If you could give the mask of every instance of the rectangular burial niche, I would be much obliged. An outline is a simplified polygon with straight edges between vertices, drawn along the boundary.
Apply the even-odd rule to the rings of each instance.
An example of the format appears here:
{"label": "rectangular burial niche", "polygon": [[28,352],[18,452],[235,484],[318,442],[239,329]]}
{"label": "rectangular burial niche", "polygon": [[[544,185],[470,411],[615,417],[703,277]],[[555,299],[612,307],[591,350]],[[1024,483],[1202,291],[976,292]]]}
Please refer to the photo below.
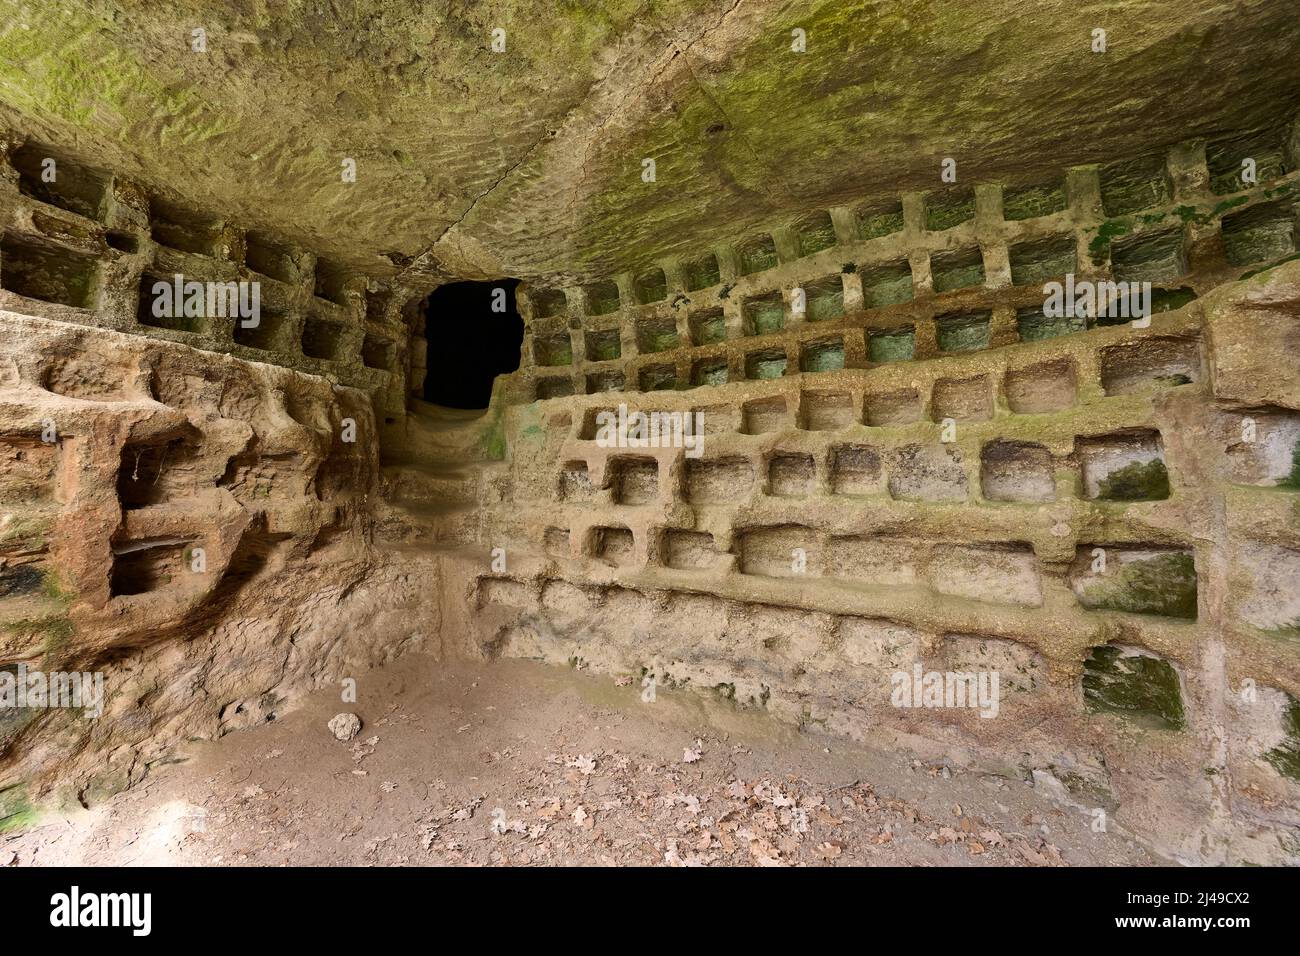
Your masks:
{"label": "rectangular burial niche", "polygon": [[55,304],[87,309],[94,308],[99,294],[100,265],[92,256],[34,242],[6,233],[0,241],[0,287],[21,296]]}
{"label": "rectangular burial niche", "polygon": [[368,368],[384,371],[392,370],[395,360],[395,345],[394,341],[385,337],[366,332],[363,338],[362,347],[362,362]]}
{"label": "rectangular burial niche", "polygon": [[346,338],[346,327],[343,323],[316,316],[309,316],[304,320],[301,342],[302,353],[307,357],[325,361],[337,361],[343,359],[342,348]]}
{"label": "rectangular burial niche", "polygon": [[843,339],[838,337],[802,343],[800,349],[800,372],[820,372],[837,371],[845,368],[845,351]]}
{"label": "rectangular burial niche", "polygon": [[186,555],[192,540],[188,538],[176,537],[137,540],[114,545],[110,584],[111,597],[129,596],[156,591],[171,584],[189,571]]}
{"label": "rectangular burial niche", "polygon": [[567,310],[567,301],[564,291],[557,289],[539,289],[531,289],[528,293],[532,308],[532,315],[533,319],[563,316]]}
{"label": "rectangular burial niche", "polygon": [[587,394],[595,394],[606,392],[622,391],[626,388],[625,376],[623,372],[618,370],[605,370],[587,374],[586,379],[586,388]]}
{"label": "rectangular burial niche", "polygon": [[347,287],[349,275],[342,267],[322,258],[318,258],[315,265],[314,280],[314,296],[344,307],[350,306],[350,302]]}
{"label": "rectangular burial niche", "polygon": [[920,421],[923,416],[922,398],[919,391],[915,387],[879,393],[867,393],[864,402],[864,419],[867,426],[880,427],[907,425]]}
{"label": "rectangular burial niche", "polygon": [[700,359],[692,364],[691,381],[692,386],[720,385],[727,383],[729,376],[729,368],[727,359],[725,355],[710,358]]}
{"label": "rectangular burial niche", "polygon": [[799,419],[799,428],[810,431],[836,430],[855,424],[857,419],[852,393],[844,391],[806,391],[801,393]]}
{"label": "rectangular burial niche", "polygon": [[726,327],[724,315],[722,308],[718,307],[709,309],[691,310],[688,314],[688,321],[692,344],[698,346],[712,344],[724,341],[726,337]]}
{"label": "rectangular burial niche", "polygon": [[832,493],[840,495],[869,495],[883,491],[883,472],[880,452],[865,444],[834,444],[830,450],[830,484]]}
{"label": "rectangular burial niche", "polygon": [[557,492],[559,500],[566,502],[586,502],[592,499],[594,490],[586,463],[581,461],[572,461],[566,463],[561,469],[559,474]]}
{"label": "rectangular burial niche", "polygon": [[962,422],[986,421],[993,417],[993,402],[988,377],[981,375],[963,379],[944,378],[935,381],[932,392],[932,417],[935,422],[942,422],[946,419]]}
{"label": "rectangular burial niche", "polygon": [[616,327],[607,329],[591,330],[584,332],[584,341],[587,360],[593,362],[608,361],[615,360],[621,357],[621,330]]}
{"label": "rectangular burial niche", "polygon": [[[422,304],[427,352],[423,398],[430,403],[458,409],[487,409],[495,378],[519,369],[525,325],[518,311],[516,293],[519,279],[502,278],[489,281],[448,283],[435,289]],[[575,384],[566,376],[557,375],[553,381],[539,376],[536,385],[538,399],[573,394]]]}
{"label": "rectangular burial niche", "polygon": [[1297,252],[1297,219],[1295,203],[1290,200],[1263,204],[1224,217],[1220,226],[1226,257],[1231,264],[1241,266],[1284,258]]}
{"label": "rectangular burial niche", "polygon": [[682,570],[706,570],[716,568],[722,563],[723,555],[717,551],[713,535],[709,533],[674,529],[668,529],[664,534],[662,548],[666,567]]}
{"label": "rectangular burial niche", "polygon": [[150,218],[151,236],[155,242],[176,250],[215,258],[221,256],[222,222],[202,213],[175,205],[155,197],[150,200]]}
{"label": "rectangular burial niche", "polygon": [[867,329],[868,360],[873,363],[885,363],[899,361],[909,361],[915,357],[915,329],[910,325],[905,327],[885,329]]}
{"label": "rectangular burial niche", "polygon": [[601,527],[592,530],[593,540],[593,557],[615,566],[627,566],[633,563],[635,548],[634,536],[630,529],[620,527]]}
{"label": "rectangular burial niche", "polygon": [[927,194],[925,198],[926,230],[933,232],[943,231],[974,219],[975,212],[975,197],[973,187],[958,187]]}
{"label": "rectangular burial niche", "polygon": [[778,452],[773,454],[768,463],[768,494],[777,497],[806,497],[812,493],[815,474],[815,463],[812,455],[792,452]]}
{"label": "rectangular burial niche", "polygon": [[763,233],[751,237],[742,242],[738,249],[742,276],[750,275],[773,267],[778,264],[778,257],[773,239],[769,234]]}
{"label": "rectangular burial niche", "polygon": [[1114,242],[1111,248],[1112,267],[1117,280],[1127,282],[1149,282],[1156,284],[1171,282],[1185,274],[1187,270],[1184,252],[1184,234],[1180,227]]}
{"label": "rectangular burial niche", "polygon": [[1054,466],[1052,456],[1046,447],[1035,443],[1006,440],[997,440],[984,444],[981,459],[981,486],[983,498],[990,501],[1029,503],[1051,502],[1055,497]]}
{"label": "rectangular burial niche", "polygon": [[991,340],[991,310],[947,313],[936,317],[936,340],[940,352],[948,353],[977,351],[988,348]]}
{"label": "rectangular burial niche", "polygon": [[1090,610],[1108,610],[1195,620],[1198,615],[1198,581],[1193,552],[1183,549],[1097,543],[1079,547],[1066,579],[1082,606]]}
{"label": "rectangular burial niche", "polygon": [[1153,154],[1145,157],[1121,160],[1102,166],[1099,173],[1101,195],[1104,214],[1109,217],[1121,216],[1167,204],[1171,200],[1172,190],[1163,154]]}
{"label": "rectangular burial niche", "polygon": [[295,284],[299,275],[293,253],[286,244],[265,234],[249,231],[246,238],[246,263],[249,269],[269,278],[289,284]]}
{"label": "rectangular burial niche", "polygon": [[1077,439],[1076,449],[1081,469],[1081,491],[1083,497],[1092,500],[1119,502],[1133,502],[1163,500],[1170,496],[1169,478],[1164,459],[1163,445],[1158,430],[1134,429],[1107,435]]}
{"label": "rectangular burial niche", "polygon": [[1009,258],[1013,285],[1035,285],[1075,272],[1077,268],[1077,244],[1074,236],[1067,234],[1015,244],[1009,248]]}
{"label": "rectangular burial niche", "polygon": [[901,198],[893,197],[864,202],[854,210],[858,229],[858,237],[863,240],[874,239],[900,232],[904,224],[903,212]]}
{"label": "rectangular burial niche", "polygon": [[1044,340],[1076,332],[1087,331],[1086,318],[1079,316],[1047,316],[1042,307],[1033,306],[1016,309],[1016,321],[1019,339],[1024,342]]}
{"label": "rectangular burial niche", "polygon": [[542,376],[537,379],[535,385],[537,400],[543,400],[560,397],[566,397],[576,393],[572,379],[567,376]]}
{"label": "rectangular burial niche", "polygon": [[682,265],[682,270],[687,291],[697,291],[718,285],[721,281],[721,275],[717,256],[712,253],[707,253],[699,257],[689,260]]}
{"label": "rectangular burial niche", "polygon": [[800,220],[794,227],[799,257],[809,256],[835,245],[837,240],[833,223],[830,214],[825,211],[819,211]]}
{"label": "rectangular burial niche", "polygon": [[1059,411],[1074,405],[1077,388],[1077,378],[1074,364],[1069,358],[1063,358],[1054,361],[1008,370],[1004,379],[1004,389],[1009,409],[1015,414],[1041,414]]}
{"label": "rectangular burial niche", "polygon": [[1206,157],[1211,191],[1220,196],[1242,191],[1252,187],[1242,179],[1246,167],[1244,161],[1249,160],[1253,166],[1256,182],[1262,184],[1284,175],[1293,169],[1287,160],[1285,144],[1286,140],[1286,128],[1272,128],[1216,139],[1206,145]]}
{"label": "rectangular burial niche", "polygon": [[729,504],[747,500],[753,493],[755,475],[752,461],[742,457],[725,457],[716,459],[685,459],[685,490],[687,501],[693,505]]}
{"label": "rectangular burial niche", "polygon": [[784,430],[791,425],[785,398],[781,396],[772,397],[752,400],[745,403],[742,409],[742,433],[752,435]]}
{"label": "rectangular burial niche", "polygon": [[662,301],[667,297],[667,280],[663,269],[656,266],[646,269],[634,278],[633,283],[634,293],[639,304],[649,304]]}
{"label": "rectangular burial niche", "polygon": [[785,303],[779,290],[746,298],[743,303],[745,335],[763,335],[782,330],[785,323]]}
{"label": "rectangular burial niche", "polygon": [[671,316],[651,316],[638,319],[635,326],[638,351],[644,354],[650,354],[672,350],[679,346],[680,342],[675,318]]}
{"label": "rectangular burial niche", "polygon": [[1102,349],[1100,360],[1101,383],[1107,396],[1126,394],[1193,383],[1201,379],[1201,364],[1199,343],[1196,339],[1176,337],[1149,337],[1135,342],[1119,344]]}
{"label": "rectangular burial niche", "polygon": [[1021,221],[1050,215],[1064,211],[1067,207],[1067,199],[1063,185],[1060,180],[1032,185],[1006,187],[1003,192],[1003,218],[1008,221]]}
{"label": "rectangular burial niche", "polygon": [[[286,347],[282,341],[283,331],[290,318],[285,312],[262,305],[255,325],[249,326],[237,318],[234,323],[233,338],[237,344],[263,351],[275,351]],[[206,325],[197,330],[202,331],[206,329]]]}
{"label": "rectangular burial niche", "polygon": [[869,309],[886,307],[911,301],[914,296],[912,273],[910,264],[906,257],[885,263],[860,272],[865,307]]}
{"label": "rectangular burial niche", "polygon": [[568,366],[573,364],[571,339],[567,330],[558,332],[544,333],[535,333],[533,337],[533,357],[536,365],[549,367]]}
{"label": "rectangular burial niche", "polygon": [[977,246],[948,252],[932,254],[931,259],[932,278],[934,291],[940,293],[984,285],[985,275],[981,249]]}
{"label": "rectangular burial niche", "polygon": [[843,284],[839,273],[801,285],[804,291],[805,319],[809,322],[832,321],[845,315]]}
{"label": "rectangular burial niche", "polygon": [[653,503],[658,498],[659,478],[659,467],[657,459],[646,457],[621,457],[610,460],[612,474],[611,481],[614,492],[614,500],[617,505],[644,505]]}
{"label": "rectangular burial niche", "polygon": [[639,376],[640,390],[646,392],[678,389],[679,383],[676,366],[668,363],[643,366],[640,371]]}
{"label": "rectangular burial niche", "polygon": [[746,354],[744,362],[745,374],[746,379],[754,380],[775,379],[785,375],[787,368],[788,358],[787,354],[783,348],[772,348],[753,351]]}
{"label": "rectangular burial niche", "polygon": [[35,142],[29,141],[12,153],[10,162],[19,175],[19,189],[24,195],[96,221],[102,221],[110,179],[108,174],[99,172]]}
{"label": "rectangular burial niche", "polygon": [[607,280],[586,285],[583,290],[586,302],[586,314],[593,316],[611,314],[619,310],[621,303],[619,290],[615,281]]}

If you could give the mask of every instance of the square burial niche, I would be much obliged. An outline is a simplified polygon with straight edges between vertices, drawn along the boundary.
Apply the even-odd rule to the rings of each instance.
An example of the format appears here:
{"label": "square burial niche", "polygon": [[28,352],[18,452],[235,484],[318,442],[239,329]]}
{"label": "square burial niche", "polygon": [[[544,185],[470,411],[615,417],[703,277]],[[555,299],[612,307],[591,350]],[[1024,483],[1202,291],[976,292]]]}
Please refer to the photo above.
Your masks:
{"label": "square burial niche", "polygon": [[346,328],[343,323],[309,315],[304,322],[301,338],[301,345],[304,356],[325,361],[337,361],[346,358],[341,352],[346,336]]}
{"label": "square burial niche", "polygon": [[1155,388],[1174,387],[1199,381],[1201,377],[1200,343],[1195,339],[1179,337],[1152,337],[1104,348],[1100,356],[1101,383],[1107,396],[1127,394]]}
{"label": "square burial niche", "polygon": [[1018,309],[1016,313],[1016,322],[1020,340],[1024,342],[1043,340],[1077,332],[1087,331],[1086,318],[1079,316],[1047,316],[1042,307],[1027,307]]}
{"label": "square burial niche", "polygon": [[1295,203],[1287,201],[1280,201],[1261,205],[1224,217],[1220,226],[1226,257],[1231,264],[1238,266],[1284,258],[1297,251],[1297,215]]}
{"label": "square burial niche", "polygon": [[777,452],[770,458],[768,465],[768,494],[777,497],[805,497],[812,493],[815,474],[815,462],[810,454]]}
{"label": "square burial niche", "polygon": [[754,465],[749,459],[741,457],[727,457],[716,459],[685,459],[685,489],[688,502],[694,505],[728,504],[747,500],[752,494],[755,480]]}
{"label": "square burial niche", "polygon": [[92,257],[58,248],[48,247],[7,234],[0,241],[0,287],[21,296],[61,305],[90,309],[95,307],[99,288],[99,263]]}
{"label": "square burial niche", "polygon": [[657,500],[659,484],[659,465],[655,458],[616,458],[611,461],[612,471],[612,486],[614,490],[614,500],[616,504],[636,506],[650,504]]}
{"label": "square burial niche", "polygon": [[633,533],[629,529],[620,527],[593,528],[592,535],[593,556],[599,560],[619,567],[631,565],[634,559],[635,545]]}
{"label": "square burial niche", "polygon": [[1300,414],[1283,408],[1266,406],[1225,413],[1220,420],[1218,441],[1224,446],[1232,481],[1236,483],[1300,490]]}
{"label": "square burial niche", "polygon": [[1013,285],[1035,285],[1075,272],[1077,268],[1077,244],[1073,235],[1062,235],[1017,244],[1010,247],[1009,258]]}
{"label": "square burial niche", "polygon": [[1285,154],[1286,130],[1281,127],[1219,139],[1206,145],[1206,157],[1211,189],[1217,195],[1231,194],[1251,187],[1242,180],[1246,160],[1252,160],[1257,183],[1266,183],[1291,171]]}
{"label": "square burial niche", "polygon": [[866,202],[856,208],[855,214],[858,230],[858,237],[864,241],[893,234],[903,230],[904,220],[901,199],[895,197]]}
{"label": "square burial niche", "polygon": [[1161,153],[1136,159],[1118,161],[1103,166],[1099,173],[1101,197],[1104,212],[1107,217],[1121,216],[1167,204],[1171,201],[1172,190],[1166,167],[1165,158]]}
{"label": "square burial niche", "polygon": [[[169,288],[174,287],[174,276],[165,276],[146,272],[141,275],[137,304],[137,322],[144,326],[188,333],[207,333],[211,327],[206,315],[185,315],[183,307],[177,308],[171,301],[174,296],[164,297],[155,293],[156,286],[161,283]],[[155,314],[155,303],[158,311],[163,314]],[[240,319],[233,320],[237,326]],[[202,311],[206,313],[206,302]],[[263,317],[265,310],[260,310]],[[169,303],[174,307],[168,308]]]}
{"label": "square burial niche", "polygon": [[182,208],[154,198],[150,203],[150,224],[152,237],[155,242],[180,251],[212,257],[221,256],[222,225],[220,221],[195,211]]}
{"label": "square burial niche", "polygon": [[811,255],[836,245],[837,240],[833,223],[829,212],[821,211],[805,218],[796,224],[794,228],[800,258]]}
{"label": "square burial niche", "polygon": [[800,370],[804,372],[819,372],[836,371],[845,368],[845,350],[842,338],[835,338],[802,343],[800,353]]}
{"label": "square burial niche", "polygon": [[636,276],[633,281],[633,286],[637,302],[641,304],[648,304],[663,301],[667,296],[667,285],[666,276],[662,268],[653,267]]}
{"label": "square burial niche", "polygon": [[606,329],[585,331],[584,340],[587,360],[594,362],[615,360],[621,357],[621,332],[618,327]]}
{"label": "square burial niche", "polygon": [[395,361],[396,347],[393,340],[380,336],[368,333],[363,336],[362,349],[362,360],[365,367],[383,371],[388,371],[392,369]]}
{"label": "square burial niche", "polygon": [[711,252],[681,264],[687,291],[697,291],[718,285],[721,281],[721,274],[717,257]]}
{"label": "square burial niche", "polygon": [[536,396],[538,400],[542,400],[573,395],[575,391],[573,380],[568,376],[554,375],[550,376],[539,376],[535,381]]}
{"label": "square burial niche", "polygon": [[130,596],[157,591],[193,573],[189,568],[188,552],[192,542],[187,538],[155,538],[114,544],[110,583],[110,593],[112,597]]}
{"label": "square burial niche", "polygon": [[973,188],[954,188],[925,195],[926,229],[933,232],[943,231],[972,220],[975,214],[975,195]]}
{"label": "square burial niche", "polygon": [[886,307],[911,301],[914,296],[912,273],[909,261],[905,258],[890,261],[860,273],[865,307],[869,309]]}
{"label": "square burial niche", "polygon": [[760,272],[778,265],[778,258],[773,238],[768,234],[764,233],[751,237],[743,242],[738,249],[741,268],[741,275],[749,275]]}
{"label": "square burial niche", "polygon": [[806,322],[830,321],[841,318],[845,315],[843,284],[839,274],[834,274],[803,285]]}
{"label": "square burial niche", "polygon": [[934,292],[940,293],[984,285],[985,274],[981,250],[977,246],[971,248],[932,254],[931,259],[931,268]]}
{"label": "square burial niche", "polygon": [[706,345],[724,341],[726,337],[726,327],[724,314],[721,307],[697,310],[691,310],[688,315],[688,321],[692,343],[696,346]]}
{"label": "square burial niche", "polygon": [[785,325],[785,304],[780,291],[746,298],[743,303],[744,327],[745,335],[762,335],[780,331]]}
{"label": "square burial niche", "polygon": [[587,306],[586,314],[594,316],[614,313],[620,309],[620,294],[616,283],[608,280],[591,284],[584,287],[585,298]]}
{"label": "square burial niche", "polygon": [[532,306],[533,319],[563,316],[567,310],[567,301],[564,291],[557,289],[535,289],[529,291],[529,296]]}
{"label": "square burial niche", "polygon": [[937,344],[940,352],[948,353],[977,351],[988,348],[991,340],[991,311],[982,311],[950,313],[935,317]]}
{"label": "square burial niche", "polygon": [[921,421],[923,416],[922,397],[916,388],[903,389],[866,395],[864,403],[864,418],[867,425],[874,427],[884,427],[906,425]]}
{"label": "square burial niche", "polygon": [[852,394],[848,392],[834,391],[806,391],[801,394],[799,418],[799,428],[810,431],[838,430],[857,423],[857,416]]}
{"label": "square burial niche", "polygon": [[1050,215],[1064,211],[1067,207],[1067,200],[1063,185],[1059,180],[1035,185],[1009,187],[1003,190],[1003,218],[1008,221],[1021,221]]}
{"label": "square burial niche", "polygon": [[349,278],[348,273],[341,267],[318,257],[316,262],[314,276],[314,296],[347,308],[350,304],[347,286]]}
{"label": "square burial niche", "polygon": [[243,258],[253,272],[258,272],[269,278],[291,284],[298,282],[298,265],[294,260],[294,255],[288,246],[264,234],[258,233],[248,233],[248,246]]}
{"label": "square burial niche", "polygon": [[680,344],[677,326],[674,318],[670,316],[643,317],[635,323],[638,350],[643,354],[650,354],[667,351],[677,348]]}
{"label": "square burial niche", "polygon": [[915,353],[915,330],[911,325],[899,328],[867,330],[868,358],[871,363],[883,363],[912,360]]}
{"label": "square burial niche", "polygon": [[1073,362],[1068,357],[1050,362],[1008,370],[1004,379],[1004,388],[1009,409],[1016,414],[1042,414],[1055,412],[1073,406],[1077,390],[1077,378]]}
{"label": "square burial niche", "polygon": [[[1080,546],[1068,574],[1068,583],[1084,607],[1093,610],[1110,610],[1187,619],[1198,617],[1198,583],[1193,553],[1186,550],[1151,547],[1086,544]],[[1104,556],[1104,561],[1098,561],[1099,550]]]}
{"label": "square burial niche", "polygon": [[679,383],[676,366],[672,364],[665,363],[645,366],[640,369],[639,376],[640,390],[646,392],[678,389]]}
{"label": "square burial niche", "polygon": [[1149,282],[1157,284],[1166,283],[1177,279],[1186,273],[1183,229],[1174,228],[1113,243],[1111,249],[1112,267],[1117,280],[1128,282]]}
{"label": "square burial niche", "polygon": [[579,461],[573,461],[565,464],[559,474],[557,492],[559,500],[566,502],[588,502],[593,498],[594,490],[586,463]]}
{"label": "square burial niche", "polygon": [[709,358],[700,359],[693,363],[691,374],[691,386],[705,386],[726,384],[729,378],[729,370],[727,358],[723,355]]}
{"label": "square burial niche", "polygon": [[19,188],[22,193],[32,198],[96,221],[102,220],[110,176],[92,170],[81,164],[51,152],[43,146],[28,142],[12,154],[11,163],[19,175]]}
{"label": "square burial niche", "polygon": [[1134,430],[1110,435],[1077,439],[1076,446],[1081,468],[1082,497],[1092,500],[1127,502],[1162,500],[1170,496],[1170,486],[1159,432],[1152,430]]}
{"label": "square burial niche", "polygon": [[935,382],[932,393],[932,417],[935,422],[943,422],[946,418],[958,422],[973,422],[990,420],[993,415],[993,399],[987,376],[982,375],[964,379],[941,378]]}
{"label": "square burial niche", "polygon": [[780,395],[767,398],[757,399],[746,402],[742,409],[742,434],[754,435],[785,430],[791,423],[785,398]]}
{"label": "square burial niche", "polygon": [[234,322],[233,337],[236,344],[264,351],[275,351],[286,347],[282,339],[287,334],[286,327],[291,319],[286,313],[262,306],[255,325],[246,325],[245,320],[238,319]]}
{"label": "square burial niche", "polygon": [[745,355],[744,365],[746,378],[752,380],[776,379],[785,375],[787,369],[788,357],[784,349],[780,348],[771,348],[750,352]]}
{"label": "square burial niche", "polygon": [[1054,462],[1047,448],[1039,444],[1006,440],[987,442],[983,447],[981,459],[981,485],[983,497],[991,501],[1030,503],[1050,502],[1055,499]]}
{"label": "square burial niche", "polygon": [[965,501],[968,497],[968,484],[962,452],[955,445],[929,442],[924,444],[914,444],[902,447],[894,454],[894,464],[888,480],[888,489],[891,497],[897,500],[924,501]]}
{"label": "square burial niche", "polygon": [[669,529],[664,533],[662,551],[666,565],[670,568],[681,570],[709,570],[720,566],[724,559],[724,555],[717,551],[713,535],[709,533],[674,529]]}
{"label": "square burial niche", "polygon": [[587,374],[585,381],[587,394],[596,394],[604,392],[616,392],[625,390],[625,376],[623,372],[618,370],[606,370]]}
{"label": "square burial niche", "polygon": [[838,444],[832,446],[830,453],[830,484],[832,493],[843,495],[870,495],[883,491],[883,471],[880,452],[874,448],[861,444]]}

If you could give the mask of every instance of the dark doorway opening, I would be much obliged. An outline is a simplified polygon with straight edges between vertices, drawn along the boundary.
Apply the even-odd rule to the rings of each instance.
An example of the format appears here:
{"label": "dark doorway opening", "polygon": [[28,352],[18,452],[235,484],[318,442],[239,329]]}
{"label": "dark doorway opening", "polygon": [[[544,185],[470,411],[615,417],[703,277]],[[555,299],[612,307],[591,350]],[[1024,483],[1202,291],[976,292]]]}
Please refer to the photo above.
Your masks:
{"label": "dark doorway opening", "polygon": [[457,282],[439,287],[429,297],[425,306],[425,335],[428,345],[427,371],[424,386],[424,399],[432,403],[458,409],[487,409],[495,376],[518,370],[524,326],[514,301],[518,279],[501,279],[487,282]]}

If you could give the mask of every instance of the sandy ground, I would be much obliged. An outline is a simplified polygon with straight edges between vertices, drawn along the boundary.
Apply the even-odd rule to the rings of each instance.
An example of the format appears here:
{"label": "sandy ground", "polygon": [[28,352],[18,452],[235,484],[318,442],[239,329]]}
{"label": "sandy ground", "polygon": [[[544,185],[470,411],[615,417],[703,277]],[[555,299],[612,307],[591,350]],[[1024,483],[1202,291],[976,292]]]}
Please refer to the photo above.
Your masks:
{"label": "sandy ground", "polygon": [[[143,784],[87,811],[48,815],[34,828],[0,839],[0,858],[12,865],[922,865],[1144,865],[1159,862],[1119,832],[1095,833],[1083,812],[1054,804],[1027,782],[921,764],[899,753],[875,752],[780,725],[765,716],[686,692],[660,690],[652,703],[641,701],[641,689],[607,678],[523,661],[453,666],[413,657],[360,679],[356,705],[341,704],[338,691],[320,691],[278,722],[211,742],[192,743],[175,763],[155,769]],[[359,713],[365,725],[354,741],[337,742],[325,726],[341,710]]]}

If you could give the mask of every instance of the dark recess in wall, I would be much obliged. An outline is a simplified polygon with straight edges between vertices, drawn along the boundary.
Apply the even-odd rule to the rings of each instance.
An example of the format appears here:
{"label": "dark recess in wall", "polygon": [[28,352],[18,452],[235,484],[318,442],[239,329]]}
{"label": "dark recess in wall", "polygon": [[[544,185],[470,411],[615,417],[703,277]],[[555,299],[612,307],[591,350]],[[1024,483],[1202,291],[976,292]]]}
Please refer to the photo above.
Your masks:
{"label": "dark recess in wall", "polygon": [[[524,326],[515,304],[516,279],[502,279],[486,282],[458,282],[439,287],[428,298],[425,311],[428,358],[423,398],[432,403],[457,409],[485,409],[488,405],[495,376],[518,370]],[[496,289],[504,289],[505,312],[492,311]]]}

